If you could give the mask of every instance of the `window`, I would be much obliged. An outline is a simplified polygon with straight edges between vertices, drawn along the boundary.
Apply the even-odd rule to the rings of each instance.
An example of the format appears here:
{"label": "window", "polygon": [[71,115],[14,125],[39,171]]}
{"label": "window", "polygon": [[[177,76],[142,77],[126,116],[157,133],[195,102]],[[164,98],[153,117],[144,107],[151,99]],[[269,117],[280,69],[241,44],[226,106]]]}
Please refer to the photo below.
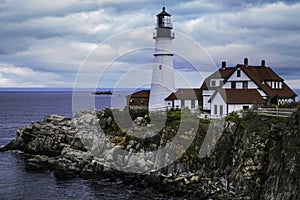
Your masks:
{"label": "window", "polygon": [[249,106],[243,106],[243,110],[246,111],[248,111],[249,110]]}
{"label": "window", "polygon": [[185,107],[185,103],[184,105],[185,101],[183,100],[181,100],[181,108],[184,108]]}
{"label": "window", "polygon": [[218,106],[216,105],[214,105],[214,114],[217,115],[218,113],[217,108],[218,110]]}
{"label": "window", "polygon": [[135,100],[134,99],[130,99],[130,104],[133,105],[135,104]]}
{"label": "window", "polygon": [[236,89],[236,82],[234,81],[232,82],[231,83],[231,89]]}
{"label": "window", "polygon": [[159,65],[159,70],[162,70],[162,65]]}
{"label": "window", "polygon": [[221,79],[219,82],[220,87],[221,86],[223,85],[223,81]]}
{"label": "window", "polygon": [[243,83],[243,89],[248,89],[248,83],[249,82],[245,81]]}
{"label": "window", "polygon": [[191,100],[191,108],[195,108],[196,104],[195,106],[195,100]]}
{"label": "window", "polygon": [[140,100],[140,104],[143,105],[144,105],[144,100]]}
{"label": "window", "polygon": [[269,85],[274,89],[282,89],[282,82],[274,81],[272,81],[272,83],[271,81]]}
{"label": "window", "polygon": [[212,81],[211,84],[212,87],[215,87],[216,85],[216,81]]}
{"label": "window", "polygon": [[237,77],[241,77],[241,70],[239,68],[237,71]]}
{"label": "window", "polygon": [[222,117],[223,113],[223,105],[220,105],[220,114]]}

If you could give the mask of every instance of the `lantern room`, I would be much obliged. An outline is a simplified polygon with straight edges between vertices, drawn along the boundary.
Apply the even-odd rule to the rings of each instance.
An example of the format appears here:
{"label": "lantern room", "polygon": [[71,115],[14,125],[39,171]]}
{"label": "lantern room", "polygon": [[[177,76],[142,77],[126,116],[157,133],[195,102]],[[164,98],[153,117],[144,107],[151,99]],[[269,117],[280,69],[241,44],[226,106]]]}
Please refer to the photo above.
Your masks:
{"label": "lantern room", "polygon": [[157,24],[156,28],[167,28],[172,29],[171,16],[170,14],[165,11],[165,7],[163,7],[162,10],[162,12],[157,15]]}

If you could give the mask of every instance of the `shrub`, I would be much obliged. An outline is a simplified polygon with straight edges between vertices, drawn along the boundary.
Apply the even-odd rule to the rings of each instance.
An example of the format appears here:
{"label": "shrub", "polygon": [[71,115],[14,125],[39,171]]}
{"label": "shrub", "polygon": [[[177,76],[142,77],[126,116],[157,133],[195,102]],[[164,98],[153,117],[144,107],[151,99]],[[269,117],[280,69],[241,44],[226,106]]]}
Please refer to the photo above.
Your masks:
{"label": "shrub", "polygon": [[231,113],[225,117],[226,122],[227,121],[231,121],[237,123],[238,123],[242,120],[241,119],[238,113],[237,112],[233,112]]}

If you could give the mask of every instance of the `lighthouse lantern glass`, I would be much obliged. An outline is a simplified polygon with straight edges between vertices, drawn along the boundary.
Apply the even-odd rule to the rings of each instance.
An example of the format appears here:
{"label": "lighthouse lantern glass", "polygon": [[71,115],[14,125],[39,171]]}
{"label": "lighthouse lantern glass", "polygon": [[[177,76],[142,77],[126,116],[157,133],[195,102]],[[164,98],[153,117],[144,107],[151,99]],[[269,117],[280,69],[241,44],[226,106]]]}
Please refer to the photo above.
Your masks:
{"label": "lighthouse lantern glass", "polygon": [[162,28],[172,28],[171,17],[167,16],[158,16],[157,21],[157,27]]}

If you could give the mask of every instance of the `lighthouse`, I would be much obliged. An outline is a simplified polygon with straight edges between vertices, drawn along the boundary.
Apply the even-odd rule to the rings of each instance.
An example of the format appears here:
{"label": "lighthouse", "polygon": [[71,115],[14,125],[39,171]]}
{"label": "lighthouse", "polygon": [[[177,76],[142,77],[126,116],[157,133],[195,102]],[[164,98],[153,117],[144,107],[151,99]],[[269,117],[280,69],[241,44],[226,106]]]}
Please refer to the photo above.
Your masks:
{"label": "lighthouse", "polygon": [[166,105],[165,104],[165,98],[169,96],[173,92],[175,92],[175,82],[174,75],[173,58],[174,54],[173,53],[172,42],[174,38],[173,27],[171,20],[171,15],[165,11],[165,7],[163,7],[162,12],[157,15],[157,22],[154,34],[153,33],[153,38],[155,41],[155,47],[153,68],[152,77],[150,96],[149,103],[149,111],[161,110],[165,109]]}

